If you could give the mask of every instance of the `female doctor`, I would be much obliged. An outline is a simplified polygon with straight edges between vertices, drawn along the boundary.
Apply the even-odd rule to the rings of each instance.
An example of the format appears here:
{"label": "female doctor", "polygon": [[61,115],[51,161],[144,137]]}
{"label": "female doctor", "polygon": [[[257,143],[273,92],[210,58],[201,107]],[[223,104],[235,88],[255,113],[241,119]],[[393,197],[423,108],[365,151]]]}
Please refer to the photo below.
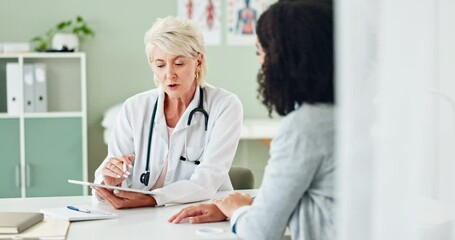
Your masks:
{"label": "female doctor", "polygon": [[145,48],[148,62],[153,70],[156,88],[130,97],[124,103],[108,145],[108,155],[95,172],[95,182],[110,185],[153,191],[154,196],[122,191],[112,191],[101,188],[94,189],[96,197],[109,201],[116,209],[161,205],[169,203],[183,203],[209,199],[219,190],[232,190],[228,172],[234,157],[239,140],[243,111],[241,103],[235,95],[226,91],[203,83],[207,73],[205,49],[201,33],[191,21],[172,17],[157,20],[145,34]]}

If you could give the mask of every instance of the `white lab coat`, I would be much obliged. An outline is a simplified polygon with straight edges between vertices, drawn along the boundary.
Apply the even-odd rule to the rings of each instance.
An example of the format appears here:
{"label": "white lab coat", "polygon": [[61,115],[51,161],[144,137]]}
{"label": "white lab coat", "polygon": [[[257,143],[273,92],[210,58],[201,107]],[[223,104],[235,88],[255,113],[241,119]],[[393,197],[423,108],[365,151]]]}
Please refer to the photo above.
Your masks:
{"label": "white lab coat", "polygon": [[[191,125],[187,126],[189,114],[193,109],[197,107],[200,99],[199,89],[196,90],[194,97],[178,122],[169,139],[163,108],[164,100],[164,91],[160,88],[153,89],[136,95],[126,100],[117,118],[117,122],[109,141],[108,148],[108,155],[95,173],[95,183],[102,183],[101,169],[110,157],[131,154],[135,155],[132,171],[128,178],[121,185],[125,187],[146,190],[150,190],[157,180],[163,168],[164,161],[169,153],[168,166],[163,188],[155,189],[154,196],[158,205],[170,203],[183,203],[209,199],[219,190],[233,190],[228,174],[238,145],[243,115],[242,105],[237,96],[224,90],[205,84],[204,91],[203,107],[209,116],[207,132],[205,129],[205,119],[200,112],[194,114]],[[140,177],[145,171],[149,133],[151,118],[155,102],[159,95],[153,133],[149,165],[150,173],[150,178],[148,186],[140,182]],[[197,165],[192,162],[179,160],[182,155],[192,160],[198,160],[202,163]]]}

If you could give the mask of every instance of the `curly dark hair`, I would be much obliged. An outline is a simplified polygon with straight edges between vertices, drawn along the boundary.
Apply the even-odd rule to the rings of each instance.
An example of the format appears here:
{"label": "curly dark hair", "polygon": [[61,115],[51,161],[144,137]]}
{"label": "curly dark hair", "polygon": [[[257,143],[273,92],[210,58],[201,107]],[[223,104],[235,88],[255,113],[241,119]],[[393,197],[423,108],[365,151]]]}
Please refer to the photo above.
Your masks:
{"label": "curly dark hair", "polygon": [[332,2],[328,0],[314,0],[286,1],[282,0],[270,6],[259,18],[256,30],[259,42],[265,53],[265,59],[261,69],[258,74],[258,97],[267,108],[271,117],[273,109],[281,116],[287,115],[302,103],[314,104],[319,103],[334,104],[334,80],[333,23]]}

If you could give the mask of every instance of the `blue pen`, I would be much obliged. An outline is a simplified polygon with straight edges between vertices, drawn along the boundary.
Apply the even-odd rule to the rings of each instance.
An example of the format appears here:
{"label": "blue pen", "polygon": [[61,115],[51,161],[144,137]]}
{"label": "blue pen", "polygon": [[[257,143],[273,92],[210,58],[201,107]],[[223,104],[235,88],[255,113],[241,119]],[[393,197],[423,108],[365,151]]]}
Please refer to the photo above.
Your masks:
{"label": "blue pen", "polygon": [[90,213],[91,211],[87,209],[78,208],[73,206],[67,206],[68,209],[72,210],[86,213]]}

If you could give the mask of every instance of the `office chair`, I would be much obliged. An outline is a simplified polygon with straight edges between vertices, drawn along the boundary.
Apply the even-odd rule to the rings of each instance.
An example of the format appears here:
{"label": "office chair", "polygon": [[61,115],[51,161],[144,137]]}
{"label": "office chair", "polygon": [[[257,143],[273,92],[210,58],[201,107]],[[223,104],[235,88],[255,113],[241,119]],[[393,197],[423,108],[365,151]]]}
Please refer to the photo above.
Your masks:
{"label": "office chair", "polygon": [[229,176],[234,189],[234,190],[247,189],[253,189],[254,187],[254,178],[253,174],[251,170],[245,167],[239,166],[231,166],[229,173]]}

